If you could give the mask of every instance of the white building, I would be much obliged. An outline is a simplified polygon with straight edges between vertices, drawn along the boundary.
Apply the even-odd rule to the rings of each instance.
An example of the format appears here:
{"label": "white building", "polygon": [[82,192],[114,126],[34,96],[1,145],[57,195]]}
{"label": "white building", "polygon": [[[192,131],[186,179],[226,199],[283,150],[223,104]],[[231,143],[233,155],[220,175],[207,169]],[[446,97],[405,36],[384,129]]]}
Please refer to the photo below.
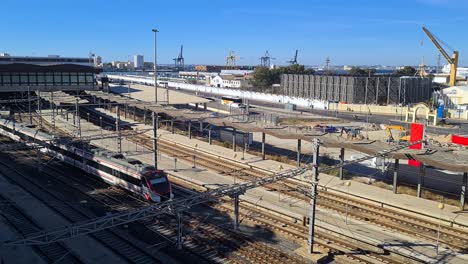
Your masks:
{"label": "white building", "polygon": [[134,68],[142,69],[144,66],[144,59],[143,55],[134,55]]}
{"label": "white building", "polygon": [[446,95],[447,99],[447,105],[450,106],[454,106],[458,108],[460,108],[467,109],[468,105],[468,86],[453,86],[443,89],[442,90],[443,94]]}
{"label": "white building", "polygon": [[[466,67],[457,67],[457,77],[463,77],[465,80],[468,76],[468,68]],[[450,66],[451,65],[447,64],[443,66],[442,72],[446,74],[449,74],[450,72]]]}
{"label": "white building", "polygon": [[218,75],[208,79],[210,83],[210,86],[214,87],[223,88],[241,88],[245,82],[245,81],[239,78],[237,78],[231,75]]}

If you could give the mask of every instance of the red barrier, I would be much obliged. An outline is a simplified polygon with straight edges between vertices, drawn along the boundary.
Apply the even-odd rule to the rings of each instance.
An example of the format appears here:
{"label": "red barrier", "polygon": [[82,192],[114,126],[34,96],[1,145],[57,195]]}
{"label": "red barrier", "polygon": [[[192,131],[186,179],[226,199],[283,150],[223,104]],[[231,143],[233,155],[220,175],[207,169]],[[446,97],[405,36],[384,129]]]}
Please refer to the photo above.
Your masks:
{"label": "red barrier", "polygon": [[[410,143],[411,143],[423,140],[424,136],[425,128],[423,124],[412,123],[410,127]],[[409,160],[407,165],[414,166],[420,166],[420,162],[416,160]],[[422,143],[418,143],[420,144],[412,145],[411,144],[410,149],[422,149]]]}
{"label": "red barrier", "polygon": [[452,143],[456,144],[465,145],[463,146],[468,146],[468,137],[459,136],[455,135],[452,135]]}

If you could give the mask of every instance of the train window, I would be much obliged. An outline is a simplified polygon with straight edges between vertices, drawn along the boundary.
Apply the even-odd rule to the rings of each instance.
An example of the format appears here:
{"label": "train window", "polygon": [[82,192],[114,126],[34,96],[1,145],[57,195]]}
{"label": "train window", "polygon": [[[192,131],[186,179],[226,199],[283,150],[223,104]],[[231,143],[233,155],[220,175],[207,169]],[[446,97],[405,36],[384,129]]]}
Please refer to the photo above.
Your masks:
{"label": "train window", "polygon": [[98,163],[93,160],[88,160],[87,162],[89,166],[90,166],[97,169],[98,167]]}
{"label": "train window", "polygon": [[99,166],[99,170],[103,171],[104,172],[112,175],[112,169],[102,164],[97,165]]}
{"label": "train window", "polygon": [[116,170],[112,170],[112,175],[118,178],[121,178],[121,173],[120,172]]}

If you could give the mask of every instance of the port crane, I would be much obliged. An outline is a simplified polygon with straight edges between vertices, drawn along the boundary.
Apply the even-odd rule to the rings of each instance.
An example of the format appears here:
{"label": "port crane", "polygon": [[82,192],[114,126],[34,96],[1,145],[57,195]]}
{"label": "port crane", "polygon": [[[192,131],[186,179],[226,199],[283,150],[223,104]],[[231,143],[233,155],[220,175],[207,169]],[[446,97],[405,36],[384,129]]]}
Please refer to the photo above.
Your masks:
{"label": "port crane", "polygon": [[178,56],[178,57],[173,59],[174,61],[174,65],[176,69],[180,69],[183,70],[184,68],[184,64],[183,49],[183,45],[181,45],[180,52]]}
{"label": "port crane", "polygon": [[290,63],[292,65],[294,65],[298,64],[297,60],[298,54],[298,50],[296,49],[294,57],[289,61],[287,62]]}
{"label": "port crane", "polygon": [[458,64],[459,52],[457,51],[453,51],[452,56],[449,55],[440,44],[436,37],[425,27],[422,27],[423,30],[428,37],[433,43],[444,57],[450,65],[450,74],[449,85],[454,86],[456,85],[456,77]]}
{"label": "port crane", "polygon": [[234,68],[236,67],[236,63],[238,59],[241,59],[237,56],[236,56],[235,52],[231,50],[229,54],[226,58],[226,66],[229,67]]}
{"label": "port crane", "polygon": [[268,50],[267,50],[264,56],[260,57],[261,64],[260,65],[264,67],[270,67],[271,60],[275,60],[275,58],[272,58],[269,53]]}

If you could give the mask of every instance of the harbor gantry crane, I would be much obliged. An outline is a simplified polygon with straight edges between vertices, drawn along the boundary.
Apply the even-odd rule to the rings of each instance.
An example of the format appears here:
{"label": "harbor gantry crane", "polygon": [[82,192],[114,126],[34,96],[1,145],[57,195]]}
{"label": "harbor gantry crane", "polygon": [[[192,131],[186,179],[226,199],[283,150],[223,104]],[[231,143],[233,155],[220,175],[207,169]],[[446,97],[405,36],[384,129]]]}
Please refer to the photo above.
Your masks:
{"label": "harbor gantry crane", "polygon": [[236,66],[236,62],[239,58],[240,57],[236,56],[235,52],[231,50],[229,54],[226,58],[226,66],[228,67],[235,68]]}
{"label": "harbor gantry crane", "polygon": [[298,64],[297,59],[298,55],[298,51],[296,48],[295,54],[292,60],[288,61],[288,63],[292,64],[290,65],[294,65]]}
{"label": "harbor gantry crane", "polygon": [[[438,42],[437,38],[425,27],[422,27],[423,30],[428,37],[434,44],[450,65],[450,74],[449,85],[454,86],[456,85],[456,77],[458,64],[459,52],[454,50],[451,58],[449,55],[444,49],[439,42],[439,41],[443,43],[443,42],[439,40]],[[447,46],[449,45],[444,44]]]}
{"label": "harbor gantry crane", "polygon": [[269,69],[271,61],[271,60],[275,60],[275,58],[272,58],[269,53],[268,50],[267,50],[264,56],[260,57],[260,61],[261,61],[260,65],[264,67],[268,67]]}
{"label": "harbor gantry crane", "polygon": [[181,45],[180,52],[178,56],[178,57],[173,59],[174,61],[174,65],[176,69],[183,70],[184,68],[184,64],[183,49],[183,45]]}

